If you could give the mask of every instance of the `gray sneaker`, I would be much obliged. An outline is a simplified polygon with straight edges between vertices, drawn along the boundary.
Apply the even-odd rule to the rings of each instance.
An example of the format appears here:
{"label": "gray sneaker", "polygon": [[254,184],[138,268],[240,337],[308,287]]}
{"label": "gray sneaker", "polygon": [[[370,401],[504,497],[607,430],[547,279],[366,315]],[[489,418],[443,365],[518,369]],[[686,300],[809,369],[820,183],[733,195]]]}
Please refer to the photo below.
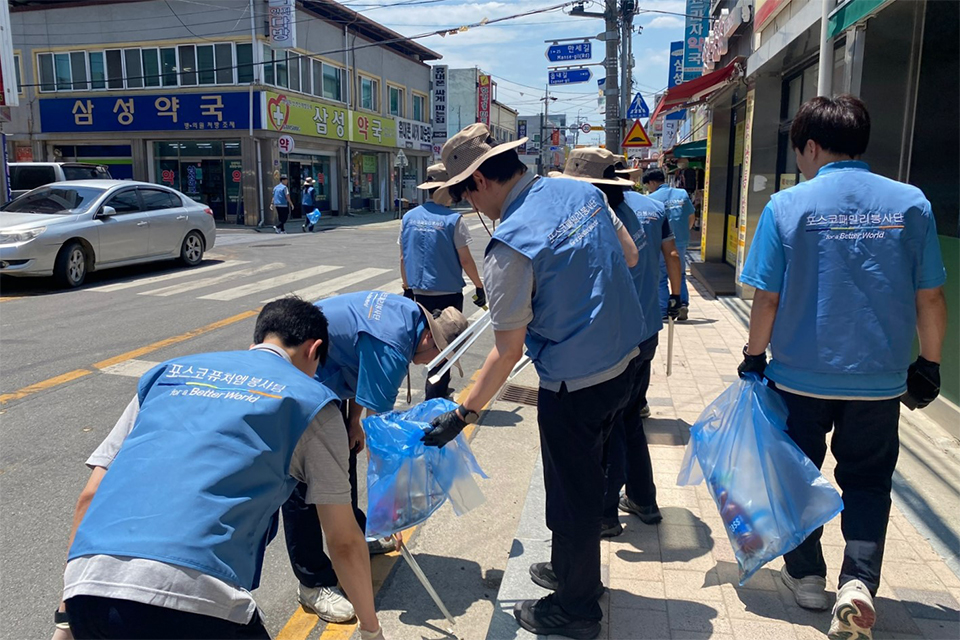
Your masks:
{"label": "gray sneaker", "polygon": [[781,579],[784,584],[794,595],[795,600],[800,607],[817,611],[825,610],[829,607],[828,596],[825,590],[826,586],[825,578],[818,576],[809,576],[799,579],[792,577],[783,565],[780,574]]}
{"label": "gray sneaker", "polygon": [[648,404],[645,404],[640,411],[640,417],[644,419],[648,418],[651,416],[651,412],[650,408]]}
{"label": "gray sneaker", "polygon": [[872,596],[864,583],[858,580],[846,582],[838,592],[836,603],[833,608],[831,625],[828,634],[829,640],[872,640],[872,628],[876,620],[876,615]]}
{"label": "gray sneaker", "polygon": [[338,623],[345,622],[355,617],[355,611],[353,606],[346,598],[340,589],[336,587],[328,587],[308,588],[300,583],[298,593],[298,600],[304,607],[313,612],[324,621]]}
{"label": "gray sneaker", "polygon": [[370,555],[376,555],[388,553],[397,550],[397,546],[395,541],[391,536],[374,540],[368,540],[367,543]]}

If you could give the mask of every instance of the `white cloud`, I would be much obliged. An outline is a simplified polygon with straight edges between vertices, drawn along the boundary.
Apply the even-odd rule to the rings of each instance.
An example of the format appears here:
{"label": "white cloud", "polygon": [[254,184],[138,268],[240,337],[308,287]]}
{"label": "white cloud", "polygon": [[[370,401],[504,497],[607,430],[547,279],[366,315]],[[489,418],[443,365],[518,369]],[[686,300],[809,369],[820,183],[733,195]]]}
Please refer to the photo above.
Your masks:
{"label": "white cloud", "polygon": [[642,26],[646,29],[682,29],[685,23],[683,19],[679,17],[673,16],[660,15]]}

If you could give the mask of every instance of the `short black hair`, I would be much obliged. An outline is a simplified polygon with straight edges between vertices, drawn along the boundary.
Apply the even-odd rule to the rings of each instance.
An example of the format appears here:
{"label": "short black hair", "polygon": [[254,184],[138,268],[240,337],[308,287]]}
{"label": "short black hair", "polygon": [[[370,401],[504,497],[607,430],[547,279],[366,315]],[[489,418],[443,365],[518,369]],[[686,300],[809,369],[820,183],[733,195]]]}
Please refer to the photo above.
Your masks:
{"label": "short black hair", "polygon": [[[522,174],[526,169],[526,165],[521,161],[515,149],[509,149],[486,160],[478,167],[478,171],[487,179],[497,183],[503,183],[518,175]],[[449,193],[454,202],[460,202],[463,198],[464,193],[468,190],[473,191],[478,188],[471,174],[462,182],[449,187]],[[492,146],[496,146],[496,142],[492,137],[488,137],[486,143]]]}
{"label": "short black hair", "polygon": [[287,296],[271,302],[265,305],[258,316],[254,333],[254,344],[260,344],[269,336],[274,335],[288,348],[298,347],[308,340],[315,339],[323,340],[317,354],[321,365],[325,364],[328,350],[328,325],[327,320],[319,307],[296,296]]}
{"label": "short black hair", "polygon": [[856,157],[864,153],[868,145],[870,133],[870,117],[866,107],[862,101],[852,95],[842,95],[836,98],[816,97],[804,103],[794,118],[790,130],[791,143],[794,148],[801,150],[805,147],[808,140],[812,140],[825,150],[833,153]]}
{"label": "short black hair", "polygon": [[650,182],[656,181],[662,183],[666,181],[663,171],[659,168],[655,167],[651,167],[642,173],[641,183],[645,185]]}

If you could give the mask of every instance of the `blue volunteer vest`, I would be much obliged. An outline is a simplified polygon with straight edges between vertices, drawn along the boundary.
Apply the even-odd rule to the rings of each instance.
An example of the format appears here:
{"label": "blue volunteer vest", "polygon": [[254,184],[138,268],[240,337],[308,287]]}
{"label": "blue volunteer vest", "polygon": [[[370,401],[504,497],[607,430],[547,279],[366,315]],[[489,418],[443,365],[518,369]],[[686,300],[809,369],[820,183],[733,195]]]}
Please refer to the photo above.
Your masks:
{"label": "blue volunteer vest", "polygon": [[287,187],[281,183],[275,186],[273,192],[273,204],[276,206],[287,206],[287,202],[286,198],[287,194]]}
{"label": "blue volunteer vest", "polygon": [[639,262],[631,271],[647,326],[647,334],[642,340],[646,340],[659,332],[663,326],[660,310],[659,297],[659,281],[660,273],[659,260],[662,253],[664,208],[660,202],[633,191],[627,191],[624,195],[624,202],[614,211],[630,233],[639,251]]}
{"label": "blue volunteer vest", "polygon": [[927,223],[922,212],[930,207],[920,189],[871,173],[864,162],[837,162],[823,167],[815,178],[773,195],[770,202],[783,246],[786,268],[771,343],[774,373],[780,364],[805,372],[868,374],[907,372],[916,325],[916,296],[921,258]]}
{"label": "blue volunteer vest", "polygon": [[358,349],[358,337],[364,333],[392,347],[412,361],[420,338],[418,327],[422,313],[418,304],[402,296],[379,291],[368,291],[340,295],[316,302],[328,320],[329,346],[327,364],[318,370],[316,379],[333,391],[341,399],[355,398],[360,364]]}
{"label": "blue volunteer vest", "polygon": [[264,551],[277,528],[273,516],[297,483],[288,473],[294,448],[316,413],[336,399],[332,393],[279,356],[263,350],[249,351],[201,354],[172,360],[157,366],[141,378],[138,390],[140,409],[138,419],[100,485],[71,546],[69,558],[102,554],[148,559],[193,569],[251,591],[258,586]]}
{"label": "blue volunteer vest", "polygon": [[595,187],[584,182],[561,178],[539,179],[515,200],[504,213],[487,251],[499,241],[532,260],[536,285],[532,301],[534,318],[527,327],[526,346],[541,378],[552,383],[583,378],[608,370],[624,359],[641,341],[647,330],[642,310],[602,193]]}
{"label": "blue volunteer vest", "polygon": [[462,274],[462,268],[455,244],[455,228],[461,216],[448,208],[433,202],[429,202],[410,211],[403,218],[401,234],[401,242],[407,282],[411,288],[423,291],[460,292],[465,284]]}
{"label": "blue volunteer vest", "polygon": [[311,186],[304,189],[301,194],[301,204],[309,207],[314,205],[314,187]]}
{"label": "blue volunteer vest", "polygon": [[658,189],[649,194],[650,197],[664,204],[666,214],[668,219],[678,247],[686,247],[689,243],[689,219],[690,213],[689,208],[693,204],[688,204],[689,196],[685,190],[661,185]]}

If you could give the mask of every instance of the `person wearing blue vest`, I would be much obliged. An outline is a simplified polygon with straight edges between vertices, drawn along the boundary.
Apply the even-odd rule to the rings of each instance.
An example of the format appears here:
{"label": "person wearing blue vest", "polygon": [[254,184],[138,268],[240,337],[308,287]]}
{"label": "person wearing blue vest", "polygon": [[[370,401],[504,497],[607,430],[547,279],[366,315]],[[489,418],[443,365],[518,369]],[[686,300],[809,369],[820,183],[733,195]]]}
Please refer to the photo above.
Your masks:
{"label": "person wearing blue vest", "polygon": [[[610,205],[636,244],[640,259],[631,272],[648,328],[639,345],[640,363],[634,395],[615,424],[607,443],[607,476],[601,537],[619,536],[623,529],[618,516],[618,509],[634,514],[645,524],[655,524],[663,520],[657,504],[652,464],[644,430],[643,409],[647,405],[646,396],[650,381],[651,363],[657,349],[659,333],[663,326],[658,298],[659,262],[665,261],[672,293],[669,300],[668,315],[676,319],[680,309],[680,262],[670,225],[662,203],[634,191],[635,170],[625,170],[621,159],[608,151],[601,150],[609,163],[604,180],[592,180],[605,194]],[[616,182],[609,180],[613,175],[630,177]],[[619,491],[626,486],[622,497]],[[570,155],[581,153],[576,149]]]}
{"label": "person wearing blue vest", "polygon": [[[629,269],[639,259],[634,243],[597,188],[581,180],[539,178],[529,173],[514,150],[527,138],[497,145],[485,124],[468,125],[445,144],[440,155],[452,178],[445,184],[455,201],[465,199],[490,220],[501,220],[484,255],[484,278],[496,341],[463,405],[435,419],[423,442],[431,446],[443,446],[460,432],[497,393],[526,349],[539,375],[538,416],[546,493],[546,523],[553,533],[551,560],[531,566],[531,579],[556,591],[543,599],[517,602],[514,613],[521,627],[535,634],[556,634],[574,638],[595,638],[601,628],[600,530],[604,489],[603,445],[615,419],[629,401],[638,365],[638,346],[647,329]],[[570,162],[569,174],[589,178],[595,158],[588,155]]]}
{"label": "person wearing blue vest", "polygon": [[[426,364],[467,328],[467,321],[459,311],[449,307],[434,315],[418,304],[399,295],[378,291],[361,291],[332,297],[316,302],[329,322],[329,351],[325,363],[317,370],[315,379],[342,401],[341,408],[347,431],[348,475],[354,517],[361,530],[365,530],[366,518],[358,503],[357,455],[364,449],[364,435],[360,420],[365,409],[369,415],[393,410],[400,386],[411,364]],[[339,622],[351,619],[354,615],[353,607],[335,586],[344,578],[323,550],[324,534],[306,499],[309,486],[300,483],[282,507],[286,545],[292,568],[299,582],[298,601],[326,621]],[[390,537],[367,542],[370,554],[393,552],[396,543]]]}
{"label": "person wearing blue vest", "polygon": [[[683,189],[666,186],[664,172],[655,166],[642,173],[641,182],[648,191],[650,197],[663,203],[675,238],[675,242],[681,265],[681,306],[677,320],[684,321],[688,319],[689,294],[685,277],[686,265],[686,252],[689,244],[690,230],[693,224],[695,210],[687,192]],[[665,262],[661,257],[660,264],[660,278],[659,297],[661,317],[666,319],[669,305],[668,274]]]}
{"label": "person wearing blue vest", "polygon": [[[891,501],[891,484],[899,452],[898,431],[900,403],[923,408],[939,394],[939,365],[946,324],[945,277],[931,205],[919,189],[872,173],[858,158],[865,152],[870,136],[870,117],[864,104],[852,95],[835,98],[817,97],[803,104],[791,124],[790,137],[798,167],[808,181],[774,194],[762,213],[739,280],[756,288],[740,375],[755,374],[770,379],[788,406],[787,434],[819,468],[825,462],[827,433],[834,430],[830,446],[836,460],[835,477],[843,496],[842,529],[846,545],[828,638],[870,638],[876,615],[873,599],[878,589]],[[829,607],[825,578],[827,569],[820,545],[821,528],[787,555],[780,576],[801,607],[818,610]],[[914,335],[919,336],[919,357],[910,364]],[[769,343],[773,358],[767,365],[765,352]]]}
{"label": "person wearing blue vest", "polygon": [[288,186],[288,177],[284,174],[280,176],[280,182],[273,188],[272,205],[278,216],[278,223],[274,228],[276,233],[281,234],[285,234],[285,224],[293,207],[293,202],[291,198]]}
{"label": "person wearing blue vest", "polygon": [[302,231],[307,232],[313,232],[314,228],[314,224],[309,221],[308,215],[313,212],[316,207],[316,188],[314,187],[315,181],[310,176],[304,179],[301,195],[301,214],[303,218]]}
{"label": "person wearing blue vest", "polygon": [[[452,307],[462,312],[464,300],[462,290],[464,286],[463,271],[467,274],[476,288],[473,303],[480,307],[486,306],[486,299],[479,273],[469,247],[471,240],[470,233],[460,214],[445,206],[449,201],[445,190],[438,187],[449,178],[443,163],[430,165],[427,170],[427,181],[417,186],[419,190],[427,190],[431,197],[430,201],[411,210],[403,216],[398,242],[401,248],[400,267],[404,296],[417,302],[430,311]],[[451,376],[448,370],[435,385],[427,381],[425,400],[451,395],[449,385]],[[428,378],[434,374],[436,370],[428,372]]]}
{"label": "person wearing blue vest", "polygon": [[374,608],[369,554],[350,506],[346,435],[335,394],[312,378],[327,354],[327,321],[316,306],[291,296],[267,304],[257,318],[253,346],[247,351],[199,354],[174,359],[158,365],[140,379],[137,393],[110,434],[88,461],[92,474],[77,503],[64,578],[63,602],[56,621],[63,637],[69,628],[75,638],[269,638],[251,593],[259,585],[265,548],[277,531],[277,511],[299,481],[307,486],[306,499],[328,536],[328,545],[357,611],[363,638],[383,638]]}

